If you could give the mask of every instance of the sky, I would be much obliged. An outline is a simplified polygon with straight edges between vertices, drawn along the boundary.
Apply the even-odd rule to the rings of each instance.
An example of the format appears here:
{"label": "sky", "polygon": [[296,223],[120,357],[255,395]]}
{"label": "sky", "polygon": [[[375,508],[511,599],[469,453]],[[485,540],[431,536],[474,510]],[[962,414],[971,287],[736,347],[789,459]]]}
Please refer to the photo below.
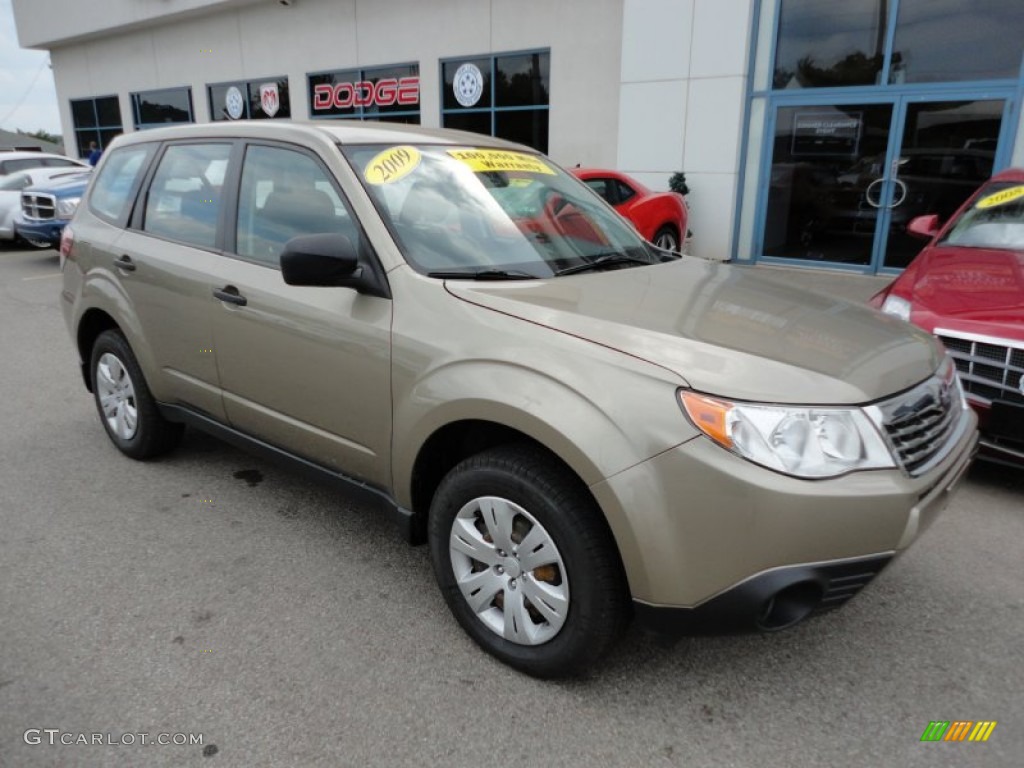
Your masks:
{"label": "sky", "polygon": [[0,0],[0,128],[11,131],[18,129],[32,131],[40,129],[60,135],[61,129],[54,83],[47,51],[23,50],[18,45],[11,4],[11,0]]}

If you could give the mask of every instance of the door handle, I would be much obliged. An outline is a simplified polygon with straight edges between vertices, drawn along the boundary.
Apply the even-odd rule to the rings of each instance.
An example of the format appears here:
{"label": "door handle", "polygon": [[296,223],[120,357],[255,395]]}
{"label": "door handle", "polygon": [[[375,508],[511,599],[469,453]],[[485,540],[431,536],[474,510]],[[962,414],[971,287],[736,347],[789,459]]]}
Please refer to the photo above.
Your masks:
{"label": "door handle", "polygon": [[126,254],[124,254],[114,261],[114,265],[119,269],[125,271],[133,271],[137,268],[130,257]]}
{"label": "door handle", "polygon": [[224,302],[240,306],[246,306],[247,299],[239,293],[237,288],[232,285],[228,285],[221,289],[213,289],[213,296]]}

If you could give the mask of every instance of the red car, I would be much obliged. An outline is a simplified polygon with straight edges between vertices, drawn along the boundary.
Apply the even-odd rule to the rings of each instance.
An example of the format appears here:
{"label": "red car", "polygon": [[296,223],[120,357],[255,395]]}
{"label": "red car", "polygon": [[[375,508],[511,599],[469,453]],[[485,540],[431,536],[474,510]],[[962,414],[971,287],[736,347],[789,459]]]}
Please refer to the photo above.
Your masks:
{"label": "red car", "polygon": [[906,270],[890,285],[870,301],[884,312],[903,318],[938,336],[955,360],[967,398],[979,415],[983,454],[996,461],[1024,466],[1024,168],[999,173],[984,185],[942,226],[936,214],[914,218],[906,228],[909,233],[931,240]]}
{"label": "red car", "polygon": [[655,193],[630,177],[617,171],[576,168],[571,171],[624,216],[632,222],[643,237],[663,249],[679,252],[687,233],[688,211],[683,197],[675,192]]}

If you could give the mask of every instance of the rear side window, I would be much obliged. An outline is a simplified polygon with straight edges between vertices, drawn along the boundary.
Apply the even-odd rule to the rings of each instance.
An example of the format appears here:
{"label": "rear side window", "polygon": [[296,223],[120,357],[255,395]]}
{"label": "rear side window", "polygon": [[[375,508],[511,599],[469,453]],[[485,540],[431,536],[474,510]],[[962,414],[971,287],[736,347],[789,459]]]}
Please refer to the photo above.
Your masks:
{"label": "rear side window", "polygon": [[223,182],[231,150],[231,144],[184,144],[169,146],[161,159],[148,191],[142,228],[145,232],[205,248],[211,248],[215,246],[222,199]]}
{"label": "rear side window", "polygon": [[33,158],[30,159],[26,158],[7,161],[4,166],[6,174],[22,170],[43,167],[45,161],[41,158],[37,159]]}
{"label": "rear side window", "polygon": [[59,168],[68,167],[81,167],[79,164],[74,162],[74,161],[56,158],[48,158],[44,160],[45,167],[55,167]]}
{"label": "rear side window", "polygon": [[117,223],[125,219],[130,208],[134,190],[147,163],[146,162],[153,149],[153,145],[143,145],[114,150],[93,182],[89,200],[90,209],[99,216],[113,223]]}
{"label": "rear side window", "polygon": [[327,174],[315,160],[306,154],[278,147],[250,146],[246,151],[239,193],[239,205],[236,238],[236,251],[239,255],[275,267],[279,266],[280,255],[286,242],[294,236],[307,234],[338,233],[348,236],[353,245],[358,245],[358,229]]}

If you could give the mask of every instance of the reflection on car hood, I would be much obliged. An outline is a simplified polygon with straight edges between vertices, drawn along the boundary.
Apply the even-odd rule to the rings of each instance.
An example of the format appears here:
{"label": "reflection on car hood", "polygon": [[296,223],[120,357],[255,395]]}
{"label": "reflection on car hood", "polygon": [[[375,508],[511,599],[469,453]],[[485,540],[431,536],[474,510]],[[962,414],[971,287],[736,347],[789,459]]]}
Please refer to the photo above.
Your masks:
{"label": "reflection on car hood", "polygon": [[1024,324],[1024,251],[939,246],[926,250],[918,259],[913,273],[916,277],[911,294],[914,305],[937,315],[988,323]]}
{"label": "reflection on car hood", "polygon": [[547,280],[484,284],[450,281],[447,289],[458,298],[604,345],[671,370],[696,390],[732,398],[786,403],[859,403],[878,399],[914,385],[931,374],[938,366],[940,351],[930,335],[869,308],[792,287],[744,268],[686,258],[665,264]]}

